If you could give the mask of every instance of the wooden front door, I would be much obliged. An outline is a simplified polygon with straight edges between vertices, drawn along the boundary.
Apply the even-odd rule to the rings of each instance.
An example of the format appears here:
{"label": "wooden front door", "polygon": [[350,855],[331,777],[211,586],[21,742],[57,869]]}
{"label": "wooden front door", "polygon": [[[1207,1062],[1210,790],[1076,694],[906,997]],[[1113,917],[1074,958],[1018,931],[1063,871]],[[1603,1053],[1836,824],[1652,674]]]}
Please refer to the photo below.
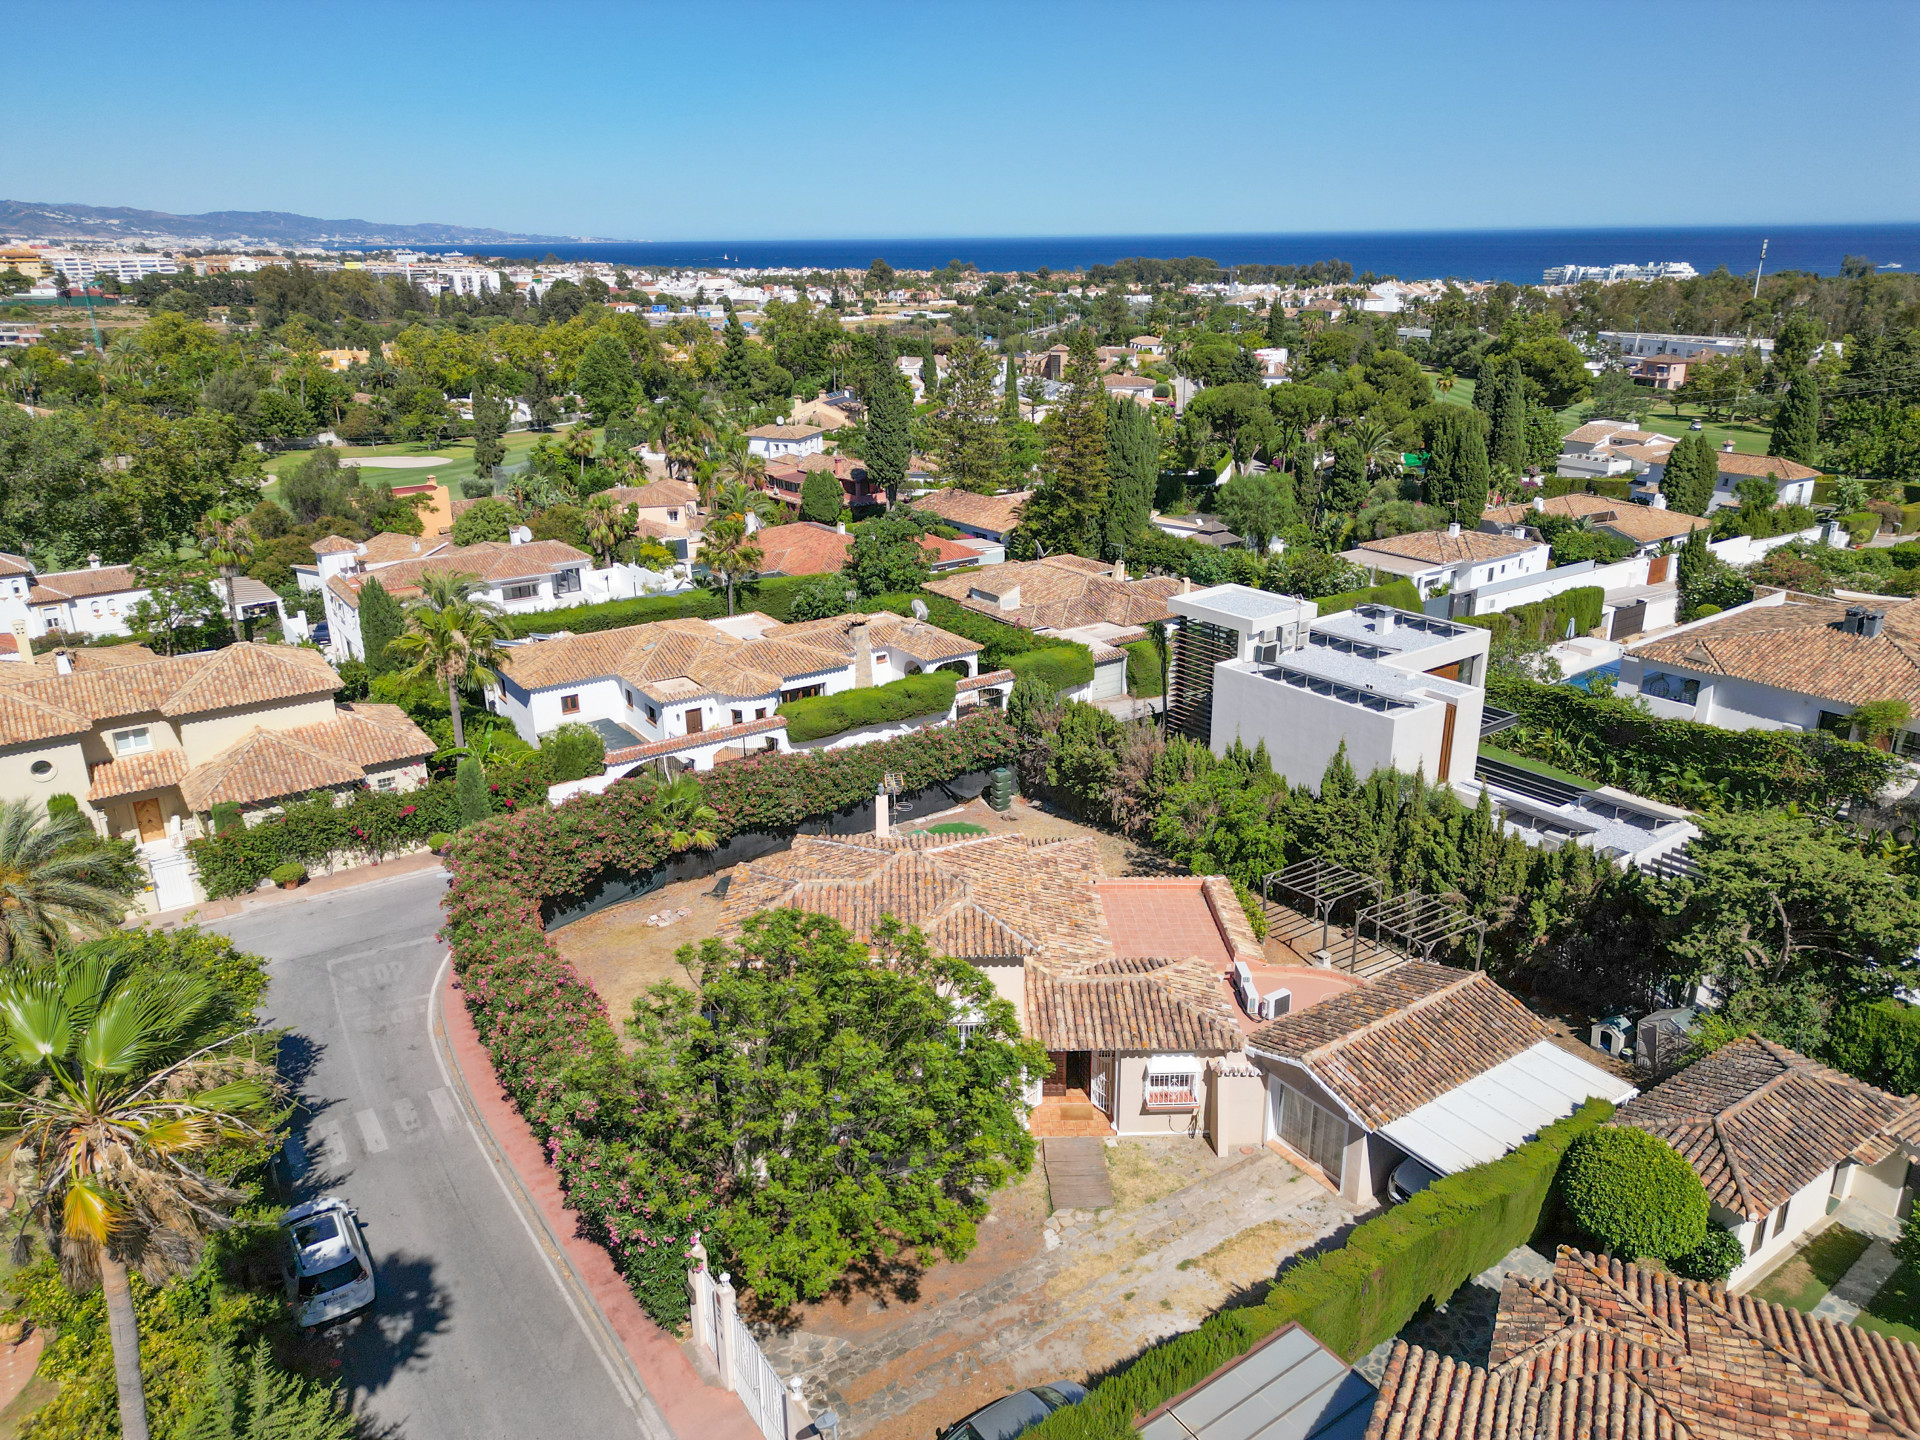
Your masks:
{"label": "wooden front door", "polygon": [[1043,1096],[1062,1097],[1074,1089],[1086,1094],[1091,1087],[1092,1067],[1092,1055],[1085,1051],[1056,1051],[1048,1053],[1053,1065],[1052,1073],[1042,1083]]}
{"label": "wooden front door", "polygon": [[693,734],[702,732],[704,727],[703,716],[703,711],[699,709],[691,709],[686,712],[686,733]]}
{"label": "wooden front door", "polygon": [[158,798],[148,797],[136,801],[133,805],[141,843],[149,843],[164,838],[166,832],[164,815]]}

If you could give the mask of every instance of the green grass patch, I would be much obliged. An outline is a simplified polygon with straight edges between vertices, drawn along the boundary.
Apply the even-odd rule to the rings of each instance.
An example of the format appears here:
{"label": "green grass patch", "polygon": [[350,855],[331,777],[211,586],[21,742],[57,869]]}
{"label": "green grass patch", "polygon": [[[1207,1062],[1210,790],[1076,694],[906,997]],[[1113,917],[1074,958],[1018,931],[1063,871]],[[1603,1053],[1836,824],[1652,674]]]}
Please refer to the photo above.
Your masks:
{"label": "green grass patch", "polygon": [[1792,1254],[1752,1288],[1751,1293],[1761,1299],[1809,1313],[1870,1247],[1872,1238],[1835,1224],[1822,1232]]}
{"label": "green grass patch", "polygon": [[961,836],[982,835],[990,833],[987,827],[965,822],[947,822],[914,832],[935,835],[952,835]]}
{"label": "green grass patch", "polygon": [[1920,1266],[1902,1265],[1861,1312],[1855,1323],[1861,1328],[1920,1345]]}
{"label": "green grass patch", "polygon": [[1480,753],[1482,757],[1502,762],[1552,779],[1590,789],[1596,782],[1589,777],[1583,777],[1535,759],[1505,750],[1494,744],[1484,741],[1480,744]]}
{"label": "green grass patch", "polygon": [[787,720],[789,740],[798,743],[829,737],[860,727],[944,713],[952,707],[959,677],[952,671],[934,671],[911,676],[879,686],[853,689],[835,694],[805,698],[782,704],[777,712]]}
{"label": "green grass patch", "polygon": [[1689,405],[1680,407],[1680,414],[1674,415],[1672,405],[1662,405],[1639,422],[1642,429],[1681,438],[1690,435],[1693,418],[1703,419],[1703,432],[1716,452],[1731,440],[1736,453],[1763,455],[1768,454],[1771,438],[1770,427],[1747,421],[1723,422],[1706,420],[1702,409]]}

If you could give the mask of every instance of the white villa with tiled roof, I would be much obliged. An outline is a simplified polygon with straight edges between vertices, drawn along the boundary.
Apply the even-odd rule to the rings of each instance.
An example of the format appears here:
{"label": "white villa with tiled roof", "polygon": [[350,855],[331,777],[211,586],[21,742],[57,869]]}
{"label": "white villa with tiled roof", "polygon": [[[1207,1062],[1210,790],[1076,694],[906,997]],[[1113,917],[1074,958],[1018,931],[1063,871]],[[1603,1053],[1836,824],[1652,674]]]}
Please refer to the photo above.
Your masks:
{"label": "white villa with tiled roof", "polygon": [[70,795],[101,832],[133,841],[156,880],[156,909],[198,900],[184,851],[185,841],[204,833],[213,806],[229,801],[256,815],[318,790],[345,794],[363,787],[407,792],[425,783],[433,742],[394,705],[336,703],[339,676],[313,649],[239,643],[219,651],[63,671],[52,656],[0,665],[0,799]]}
{"label": "white villa with tiled roof", "polygon": [[1892,749],[1906,757],[1920,752],[1920,601],[1889,598],[1854,602],[1773,590],[1742,606],[1694,621],[1632,646],[1622,657],[1617,694],[1640,701],[1661,717],[1697,720],[1730,729],[1830,730],[1845,736],[1852,727],[1848,717],[1860,706],[1886,698],[1906,701],[1916,717],[1891,740]]}
{"label": "white villa with tiled roof", "polygon": [[1550,547],[1542,541],[1477,531],[1464,531],[1456,522],[1443,531],[1422,531],[1363,542],[1341,553],[1341,558],[1368,568],[1379,581],[1399,574],[1412,581],[1423,601],[1441,588],[1462,591],[1547,570],[1550,563]]}
{"label": "white villa with tiled roof", "polygon": [[386,591],[402,602],[419,594],[423,576],[440,572],[470,574],[480,581],[476,593],[508,613],[541,612],[662,592],[674,579],[639,566],[618,563],[598,570],[589,554],[557,540],[531,541],[523,527],[511,543],[485,542],[462,547],[443,540],[384,533],[358,543],[330,535],[314,544],[313,587],[323,591],[328,629],[327,651],[334,660],[365,660],[359,617],[360,592],[369,578],[378,577]]}
{"label": "white villa with tiled roof", "polygon": [[788,748],[785,726],[775,713],[784,701],[883,684],[925,671],[952,669],[960,678],[960,706],[1011,690],[1011,672],[978,673],[979,643],[888,611],[783,625],[756,611],[722,620],[680,619],[512,644],[497,687],[488,687],[488,704],[531,743],[570,721],[592,725],[607,741],[609,770],[667,756],[709,769],[721,750]]}

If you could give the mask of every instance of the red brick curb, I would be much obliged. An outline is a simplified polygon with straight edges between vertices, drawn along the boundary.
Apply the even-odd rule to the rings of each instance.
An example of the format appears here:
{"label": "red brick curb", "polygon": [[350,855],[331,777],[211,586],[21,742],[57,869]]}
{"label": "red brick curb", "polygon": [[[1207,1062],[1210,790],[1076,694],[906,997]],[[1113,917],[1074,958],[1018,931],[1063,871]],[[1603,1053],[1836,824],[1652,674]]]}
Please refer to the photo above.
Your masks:
{"label": "red brick curb", "polygon": [[678,1440],[763,1440],[739,1397],[703,1380],[679,1342],[645,1315],[604,1249],[577,1234],[576,1216],[567,1208],[555,1174],[523,1117],[502,1091],[448,965],[438,999],[448,1051],[485,1127],[513,1170],[523,1192],[531,1197],[548,1232],[560,1243],[566,1259],[626,1352],[645,1389]]}

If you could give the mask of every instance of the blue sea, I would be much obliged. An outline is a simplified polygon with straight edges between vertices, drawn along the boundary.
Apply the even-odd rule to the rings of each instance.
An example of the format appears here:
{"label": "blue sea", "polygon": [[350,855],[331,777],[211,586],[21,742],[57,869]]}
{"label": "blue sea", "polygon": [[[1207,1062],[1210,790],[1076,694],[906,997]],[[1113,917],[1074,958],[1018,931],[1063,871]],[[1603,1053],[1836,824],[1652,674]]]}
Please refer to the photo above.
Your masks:
{"label": "blue sea", "polygon": [[1920,271],[1920,223],[1775,227],[1567,229],[1296,234],[1218,234],[925,239],[565,243],[490,247],[487,253],[535,259],[551,254],[649,269],[681,267],[864,269],[877,257],[900,269],[936,269],[957,258],[986,271],[1072,270],[1133,256],[1162,257],[1206,256],[1224,265],[1309,263],[1329,259],[1345,260],[1360,272],[1405,279],[1448,278],[1539,283],[1547,266],[1689,261],[1702,275],[1720,267],[1750,275],[1766,239],[1766,273],[1790,269],[1833,275],[1847,255],[1862,255],[1883,268]]}

